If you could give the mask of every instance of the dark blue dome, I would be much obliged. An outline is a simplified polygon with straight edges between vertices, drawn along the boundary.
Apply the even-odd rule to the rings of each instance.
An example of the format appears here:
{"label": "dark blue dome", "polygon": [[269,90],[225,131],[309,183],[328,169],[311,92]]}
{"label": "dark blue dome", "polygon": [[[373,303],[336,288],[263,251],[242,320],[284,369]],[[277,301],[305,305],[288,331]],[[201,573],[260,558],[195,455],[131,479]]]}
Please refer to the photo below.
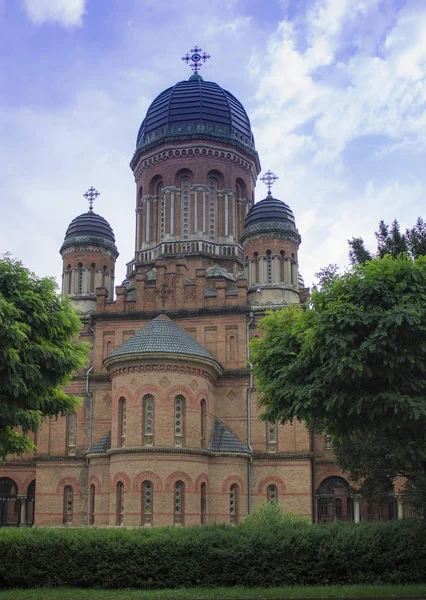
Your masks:
{"label": "dark blue dome", "polygon": [[274,198],[270,195],[253,206],[247,215],[245,222],[245,228],[246,228],[257,223],[266,222],[286,221],[293,226],[296,226],[294,214],[288,205],[282,201]]}
{"label": "dark blue dome", "polygon": [[137,150],[163,139],[173,137],[199,137],[203,135],[225,139],[254,150],[254,140],[249,119],[243,106],[232,94],[213,82],[204,81],[200,75],[194,75],[187,81],[182,81],[162,92],[151,104],[139,131],[136,146]]}
{"label": "dark blue dome", "polygon": [[65,235],[65,241],[69,240],[70,238],[87,236],[100,238],[113,243],[115,242],[115,237],[112,229],[109,223],[101,216],[95,213],[91,209],[89,211],[78,216],[69,225]]}

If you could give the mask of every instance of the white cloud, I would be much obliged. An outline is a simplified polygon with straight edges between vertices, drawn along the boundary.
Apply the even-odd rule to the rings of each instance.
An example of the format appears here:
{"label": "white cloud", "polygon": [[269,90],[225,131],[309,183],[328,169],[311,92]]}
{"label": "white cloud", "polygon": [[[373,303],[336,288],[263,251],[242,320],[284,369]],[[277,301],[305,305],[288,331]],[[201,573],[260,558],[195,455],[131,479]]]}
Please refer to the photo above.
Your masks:
{"label": "white cloud", "polygon": [[47,22],[56,22],[68,28],[82,25],[82,18],[85,11],[85,0],[24,0],[24,5],[27,15],[32,22],[38,25]]}

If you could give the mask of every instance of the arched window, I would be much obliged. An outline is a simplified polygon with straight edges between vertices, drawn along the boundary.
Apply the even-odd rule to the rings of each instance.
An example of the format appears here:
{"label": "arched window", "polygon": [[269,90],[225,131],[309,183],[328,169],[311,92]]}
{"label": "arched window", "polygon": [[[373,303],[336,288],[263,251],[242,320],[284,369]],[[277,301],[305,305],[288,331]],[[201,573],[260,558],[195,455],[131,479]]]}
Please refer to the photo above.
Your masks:
{"label": "arched window", "polygon": [[231,362],[235,362],[236,358],[236,338],[234,335],[230,335],[228,343],[229,343],[229,361]]}
{"label": "arched window", "polygon": [[267,250],[266,253],[267,273],[267,281],[268,283],[272,283],[272,254],[270,250]]}
{"label": "arched window", "polygon": [[285,281],[285,253],[286,252],[282,251],[280,253],[280,281],[283,282]]}
{"label": "arched window", "polygon": [[189,177],[182,177],[182,209],[183,220],[182,227],[183,239],[186,240],[189,238],[190,220],[190,181]]}
{"label": "arched window", "polygon": [[267,501],[276,503],[278,500],[278,493],[277,486],[275,485],[269,485],[267,488]]}
{"label": "arched window", "polygon": [[76,430],[77,420],[76,415],[77,414],[73,413],[67,416],[66,429],[67,442],[67,446],[66,450],[68,455],[74,455],[76,448]]}
{"label": "arched window", "polygon": [[142,525],[147,526],[153,524],[153,485],[151,481],[144,481],[142,487]]}
{"label": "arched window", "polygon": [[77,278],[78,284],[78,294],[82,294],[83,292],[83,265],[80,261],[77,266],[78,269],[77,274],[78,280]]}
{"label": "arched window", "polygon": [[96,267],[95,263],[92,263],[90,266],[90,292],[93,293],[95,292],[95,283]]}
{"label": "arched window", "polygon": [[106,286],[107,280],[106,282],[107,276],[107,267],[108,266],[104,265],[102,271],[102,287],[108,287]]}
{"label": "arched window", "polygon": [[18,526],[20,523],[20,500],[17,498],[18,488],[16,484],[12,479],[6,477],[0,479],[0,526]]}
{"label": "arched window", "polygon": [[234,525],[238,524],[238,499],[239,501],[238,494],[238,486],[234,483],[230,488],[229,500],[230,506],[229,511],[230,509],[230,524]]}
{"label": "arched window", "polygon": [[203,398],[200,403],[200,426],[201,430],[200,434],[201,448],[206,448],[207,444],[207,415],[206,402]]}
{"label": "arched window", "polygon": [[66,282],[67,287],[64,293],[71,295],[72,293],[72,273],[71,266],[70,263],[67,267],[66,276],[67,277]]}
{"label": "arched window", "polygon": [[266,424],[267,442],[267,446],[268,452],[276,452],[277,450],[277,424],[275,423],[267,422]]}
{"label": "arched window", "polygon": [[259,259],[258,254],[256,251],[253,256],[254,265],[254,274],[253,272],[254,278],[254,282],[252,283],[260,283],[260,279],[259,270],[260,272],[259,265]]}
{"label": "arched window", "polygon": [[126,439],[126,402],[125,398],[120,398],[118,405],[118,447],[124,447]]}
{"label": "arched window", "polygon": [[174,409],[175,409],[174,419],[175,437],[175,445],[179,446],[183,446],[184,430],[184,412],[185,408],[184,403],[184,398],[181,396],[177,396],[175,399]]}
{"label": "arched window", "polygon": [[34,479],[28,486],[27,491],[27,496],[25,504],[25,525],[31,527],[33,526],[34,522],[35,504],[36,482]]}
{"label": "arched window", "polygon": [[117,526],[122,526],[124,522],[124,484],[118,481],[116,489],[116,522]]}
{"label": "arched window", "polygon": [[112,352],[112,342],[110,341],[109,340],[106,344],[106,353],[105,357],[109,356]]}
{"label": "arched window", "polygon": [[154,397],[151,395],[146,395],[143,400],[143,420],[144,442],[147,445],[153,445],[154,429]]}
{"label": "arched window", "polygon": [[183,521],[184,501],[184,484],[179,481],[175,483],[174,490],[174,525],[183,525],[184,519]]}
{"label": "arched window", "polygon": [[217,180],[211,176],[209,179],[208,189],[209,193],[208,198],[208,212],[207,210],[208,218],[208,225],[209,239],[213,241],[215,238],[215,232],[216,210],[217,184]]}
{"label": "arched window", "polygon": [[321,484],[318,490],[318,522],[327,522],[339,520],[353,521],[353,502],[351,497],[349,484],[342,478],[337,476],[333,476],[324,480]]}
{"label": "arched window", "polygon": [[90,484],[89,497],[89,525],[94,525],[95,523],[95,499],[96,489],[94,484]]}
{"label": "arched window", "polygon": [[73,525],[73,490],[72,486],[65,486],[63,493],[63,525]]}
{"label": "arched window", "polygon": [[206,523],[206,483],[202,482],[200,488],[200,524],[203,525]]}

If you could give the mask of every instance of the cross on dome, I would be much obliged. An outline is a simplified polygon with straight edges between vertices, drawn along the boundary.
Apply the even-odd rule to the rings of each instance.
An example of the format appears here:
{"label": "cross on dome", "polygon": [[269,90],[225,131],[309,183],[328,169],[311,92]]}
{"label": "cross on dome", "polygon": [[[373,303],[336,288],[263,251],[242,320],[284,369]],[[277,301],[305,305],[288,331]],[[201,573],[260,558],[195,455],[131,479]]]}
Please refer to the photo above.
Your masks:
{"label": "cross on dome", "polygon": [[280,178],[271,171],[269,170],[265,172],[265,174],[259,179],[267,186],[268,190],[268,196],[271,195],[271,188],[275,182]]}
{"label": "cross on dome", "polygon": [[93,209],[93,203],[95,200],[100,194],[92,185],[83,196],[88,200],[89,204],[89,210],[92,211]]}
{"label": "cross on dome", "polygon": [[210,57],[208,54],[196,45],[181,59],[189,65],[196,75],[202,66],[201,62],[205,63]]}

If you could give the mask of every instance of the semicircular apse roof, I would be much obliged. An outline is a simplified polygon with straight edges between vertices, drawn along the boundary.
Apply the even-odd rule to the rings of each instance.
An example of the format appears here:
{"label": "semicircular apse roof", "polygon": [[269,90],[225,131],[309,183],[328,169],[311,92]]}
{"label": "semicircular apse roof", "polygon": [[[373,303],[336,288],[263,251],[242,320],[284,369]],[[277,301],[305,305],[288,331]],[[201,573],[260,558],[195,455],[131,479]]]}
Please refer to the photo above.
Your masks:
{"label": "semicircular apse roof", "polygon": [[193,75],[189,80],[180,82],[162,92],[151,104],[143,121],[138,133],[136,146],[137,150],[164,138],[184,136],[195,136],[203,134],[222,139],[226,138],[254,151],[255,146],[249,118],[242,104],[237,98],[214,82],[204,81],[200,75]]}
{"label": "semicircular apse roof", "polygon": [[178,326],[177,324],[164,314],[161,314],[139,330],[122,344],[115,349],[104,361],[109,363],[111,359],[135,355],[148,354],[169,354],[190,356],[196,358],[206,359],[220,365],[216,359],[202,346],[185,331]]}

